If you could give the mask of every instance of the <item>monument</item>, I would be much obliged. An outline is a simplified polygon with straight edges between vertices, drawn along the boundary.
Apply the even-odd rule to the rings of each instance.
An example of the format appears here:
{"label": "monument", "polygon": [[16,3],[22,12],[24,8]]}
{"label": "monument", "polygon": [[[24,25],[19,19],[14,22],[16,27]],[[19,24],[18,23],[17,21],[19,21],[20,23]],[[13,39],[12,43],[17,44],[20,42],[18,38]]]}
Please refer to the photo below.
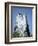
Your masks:
{"label": "monument", "polygon": [[19,32],[20,34],[20,36],[25,37],[29,36],[30,37],[29,27],[27,17],[25,14],[19,13],[18,15],[17,13],[16,20],[16,29],[15,27],[16,32]]}

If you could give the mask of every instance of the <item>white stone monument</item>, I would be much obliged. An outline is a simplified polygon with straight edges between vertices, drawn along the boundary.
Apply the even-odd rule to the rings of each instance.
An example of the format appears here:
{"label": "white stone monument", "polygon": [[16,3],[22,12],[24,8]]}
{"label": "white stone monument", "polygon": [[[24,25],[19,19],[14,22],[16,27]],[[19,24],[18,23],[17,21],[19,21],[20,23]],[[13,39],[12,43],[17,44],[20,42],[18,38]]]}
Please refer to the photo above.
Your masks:
{"label": "white stone monument", "polygon": [[[24,36],[24,32],[26,29],[26,25],[27,27],[26,22],[26,15],[24,15],[20,13],[18,15],[17,13],[16,20],[16,24],[18,28],[15,30],[18,32],[20,32],[20,36]],[[27,31],[26,34],[27,36]]]}

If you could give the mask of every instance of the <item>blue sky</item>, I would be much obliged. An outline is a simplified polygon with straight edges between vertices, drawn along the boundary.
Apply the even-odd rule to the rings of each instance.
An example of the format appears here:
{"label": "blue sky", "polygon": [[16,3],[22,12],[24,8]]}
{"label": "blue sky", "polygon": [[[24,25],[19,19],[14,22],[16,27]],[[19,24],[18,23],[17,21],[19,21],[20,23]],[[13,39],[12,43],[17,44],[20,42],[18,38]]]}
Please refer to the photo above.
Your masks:
{"label": "blue sky", "polygon": [[29,29],[31,33],[32,29],[32,8],[28,7],[30,8],[26,7],[28,8],[24,7],[20,7],[12,6],[11,9],[11,15],[12,19],[11,19],[13,27],[14,26],[16,22],[16,18],[17,14],[21,13],[27,15],[28,25],[29,23]]}

